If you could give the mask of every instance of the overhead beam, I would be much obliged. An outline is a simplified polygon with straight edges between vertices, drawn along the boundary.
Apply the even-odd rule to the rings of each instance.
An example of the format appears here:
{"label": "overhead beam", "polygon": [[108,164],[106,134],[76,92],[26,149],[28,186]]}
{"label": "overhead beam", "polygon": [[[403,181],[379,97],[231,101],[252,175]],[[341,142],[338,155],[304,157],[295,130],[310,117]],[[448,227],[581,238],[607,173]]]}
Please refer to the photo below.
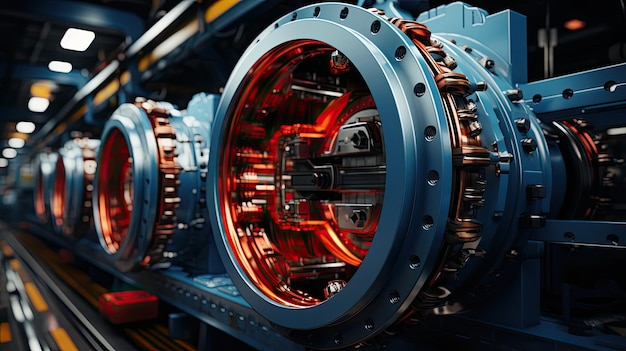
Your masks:
{"label": "overhead beam", "polygon": [[[109,80],[123,63],[128,62],[136,65],[135,56],[148,47],[163,42],[162,34],[170,30],[177,25],[187,12],[197,2],[193,0],[184,0],[180,2],[129,47],[122,57],[122,61],[114,60],[83,86],[76,93],[71,99],[28,140],[27,145],[36,148],[43,147],[59,136],[59,127],[65,125],[72,117],[72,112],[82,100],[92,95]],[[215,12],[211,12],[217,8],[210,5],[199,21],[208,22],[212,29],[220,28],[235,21],[253,8],[262,3],[255,0],[230,0],[223,3],[227,7]],[[208,30],[204,29],[203,34]]]}
{"label": "overhead beam", "polygon": [[121,32],[133,42],[139,38],[144,31],[145,24],[143,19],[139,16],[127,11],[120,10],[105,6],[78,1],[62,0],[24,0],[22,1],[6,1],[0,8],[0,13],[12,16],[26,18],[38,18],[44,21],[59,22],[73,25],[117,31]]}
{"label": "overhead beam", "polygon": [[190,0],[183,0],[173,8],[156,23],[149,28],[137,41],[133,41],[133,44],[128,49],[126,53],[127,57],[132,57],[147,46],[149,44],[155,41],[164,31],[172,26],[196,1]]}
{"label": "overhead beam", "polygon": [[56,115],[45,123],[40,130],[33,135],[28,141],[29,145],[38,143],[45,144],[52,139],[57,137],[58,133],[53,133],[58,125],[71,116],[70,114],[83,99],[92,94],[108,80],[109,80],[120,66],[120,62],[115,60],[103,69],[86,84],[79,89],[75,94],[61,109]]}
{"label": "overhead beam", "polygon": [[0,62],[0,75],[9,79],[32,80],[49,80],[61,85],[66,85],[75,86],[79,88],[86,84],[88,78],[81,74],[79,70],[73,70],[67,73],[56,72],[52,71],[46,66],[34,64],[17,64],[10,67],[6,62]]}
{"label": "overhead beam", "polygon": [[[80,88],[76,93],[61,109],[55,116],[50,119],[37,131],[31,137],[27,142],[27,146],[32,147],[41,147],[58,137],[58,126],[62,125],[70,116],[70,114],[82,100],[92,94],[103,84],[110,79],[120,66],[120,61],[114,60],[107,66]],[[158,28],[158,32],[170,29],[185,12],[196,1],[190,0],[184,0],[177,5],[165,16],[152,26]],[[140,50],[157,39],[159,33],[151,30],[141,36],[132,46],[133,50],[128,50],[125,55],[128,58],[132,57]]]}

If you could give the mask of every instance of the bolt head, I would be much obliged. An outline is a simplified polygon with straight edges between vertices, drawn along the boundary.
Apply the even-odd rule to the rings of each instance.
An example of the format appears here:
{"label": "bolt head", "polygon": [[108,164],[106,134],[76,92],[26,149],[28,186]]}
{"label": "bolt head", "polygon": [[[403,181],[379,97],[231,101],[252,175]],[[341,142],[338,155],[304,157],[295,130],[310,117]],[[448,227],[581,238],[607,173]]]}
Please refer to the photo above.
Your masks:
{"label": "bolt head", "polygon": [[532,153],[536,150],[538,146],[537,141],[533,138],[527,137],[529,138],[523,138],[521,141],[522,145],[522,149],[527,153]]}
{"label": "bolt head", "polygon": [[526,118],[519,118],[515,120],[516,126],[520,132],[524,133],[529,131],[531,126],[530,124],[530,120]]}

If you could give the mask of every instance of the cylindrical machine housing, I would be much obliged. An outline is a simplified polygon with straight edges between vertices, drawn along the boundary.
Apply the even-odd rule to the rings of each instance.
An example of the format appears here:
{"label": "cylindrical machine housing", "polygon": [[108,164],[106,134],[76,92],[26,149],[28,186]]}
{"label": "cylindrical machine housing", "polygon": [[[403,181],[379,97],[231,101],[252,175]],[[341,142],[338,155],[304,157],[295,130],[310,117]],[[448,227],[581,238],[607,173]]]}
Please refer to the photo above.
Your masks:
{"label": "cylindrical machine housing", "polygon": [[51,224],[53,219],[52,217],[51,202],[52,193],[54,185],[54,173],[56,164],[58,157],[58,153],[50,150],[45,150],[36,155],[34,162],[34,180],[35,184],[34,193],[34,203],[35,213],[37,217],[42,224]]}
{"label": "cylindrical machine housing", "polygon": [[54,183],[52,191],[51,204],[53,224],[57,232],[69,238],[78,239],[84,236],[92,227],[93,210],[92,204],[93,181],[96,170],[96,163],[95,158],[100,144],[99,140],[86,137],[77,137],[67,141],[59,151],[59,156],[55,164]]}
{"label": "cylindrical machine housing", "polygon": [[145,100],[121,105],[106,123],[102,137],[102,148],[98,155],[98,168],[95,181],[94,210],[96,227],[101,245],[117,268],[124,271],[149,266],[166,266],[175,263],[195,272],[222,272],[223,268],[215,254],[212,260],[208,257],[212,243],[206,220],[206,180],[210,123],[218,96],[200,94],[190,103],[189,110],[194,113],[207,114],[198,116],[184,115],[170,104]]}

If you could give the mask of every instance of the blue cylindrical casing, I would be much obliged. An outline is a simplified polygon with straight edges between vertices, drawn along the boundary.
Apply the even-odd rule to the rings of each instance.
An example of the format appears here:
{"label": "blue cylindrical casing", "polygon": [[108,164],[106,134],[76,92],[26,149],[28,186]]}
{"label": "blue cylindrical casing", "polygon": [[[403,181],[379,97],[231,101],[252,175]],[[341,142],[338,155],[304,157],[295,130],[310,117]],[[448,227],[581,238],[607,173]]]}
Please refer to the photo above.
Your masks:
{"label": "blue cylindrical casing", "polygon": [[[550,194],[535,195],[529,190],[550,188],[552,179],[548,148],[533,112],[516,98],[513,78],[518,76],[505,66],[493,71],[485,59],[492,51],[469,34],[455,33],[454,42],[447,39],[451,35],[421,34],[429,38],[409,38],[414,27],[358,7],[336,3],[324,3],[301,8],[279,19],[257,37],[240,59],[224,89],[217,111],[209,161],[208,200],[214,233],[227,270],[242,295],[258,311],[292,339],[317,348],[337,348],[363,341],[392,326],[399,319],[410,319],[423,313],[455,313],[466,309],[498,291],[485,286],[497,287],[501,274],[484,274],[488,271],[515,271],[532,226],[539,225],[550,209]],[[375,102],[384,134],[385,178],[382,211],[374,237],[365,257],[340,292],[317,304],[296,303],[280,291],[301,293],[287,283],[276,288],[265,284],[264,274],[272,274],[271,269],[258,273],[263,261],[251,266],[247,259],[255,249],[246,237],[256,237],[258,232],[277,243],[292,234],[261,223],[239,222],[235,208],[244,207],[231,192],[238,181],[232,174],[242,165],[229,163],[236,147],[247,148],[249,144],[237,134],[242,123],[256,123],[252,111],[261,111],[258,118],[268,131],[280,129],[263,115],[264,104],[254,105],[259,100],[269,104],[291,93],[292,86],[284,85],[300,62],[333,50],[341,52],[358,71]],[[456,3],[445,20],[455,22],[477,11],[479,20],[485,14],[473,8],[460,8]],[[453,76],[469,83],[466,91],[450,93],[447,75],[451,70],[462,74]],[[327,75],[328,68],[317,62],[307,64],[311,77]],[[272,245],[266,260],[280,264],[278,245]],[[497,30],[500,21],[487,19],[484,30]],[[276,266],[275,273],[279,280],[283,278],[282,266]],[[294,114],[292,129],[298,128],[300,115]],[[472,44],[474,51],[461,47]],[[293,261],[292,269],[300,267]]]}
{"label": "blue cylindrical casing", "polygon": [[96,170],[96,164],[95,157],[100,143],[98,139],[84,138],[75,138],[66,142],[59,150],[59,156],[55,165],[55,176],[52,200],[53,225],[58,233],[73,239],[78,239],[86,235],[88,231],[92,229],[93,221],[92,197],[93,185],[93,180]]}
{"label": "blue cylindrical casing", "polygon": [[[98,154],[98,169],[95,185],[94,204],[95,222],[101,244],[117,268],[124,271],[148,266],[153,269],[177,264],[194,273],[222,273],[223,269],[220,261],[210,257],[210,249],[213,244],[206,222],[207,214],[205,193],[210,125],[214,108],[219,97],[201,93],[190,104],[190,111],[198,115],[189,115],[164,102],[150,105],[162,112],[157,117],[151,116],[151,109],[144,104],[122,104],[106,123],[102,137],[103,146],[109,149]],[[116,212],[125,213],[126,218],[124,234],[119,240],[119,248],[115,249],[116,243],[111,244],[109,223],[115,223]],[[118,202],[123,202],[128,211],[114,209]],[[119,148],[128,159],[117,159],[120,152],[112,149]],[[163,157],[170,160],[163,170]],[[107,178],[111,174],[119,176],[117,180]],[[120,162],[127,166],[117,166]]]}

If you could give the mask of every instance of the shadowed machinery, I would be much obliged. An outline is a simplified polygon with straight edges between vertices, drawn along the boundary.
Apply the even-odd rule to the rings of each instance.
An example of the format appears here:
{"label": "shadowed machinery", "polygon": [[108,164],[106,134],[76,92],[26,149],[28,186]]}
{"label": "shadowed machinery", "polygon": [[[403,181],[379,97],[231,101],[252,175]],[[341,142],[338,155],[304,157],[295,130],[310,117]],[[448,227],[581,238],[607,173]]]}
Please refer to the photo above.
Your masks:
{"label": "shadowed machinery", "polygon": [[[31,214],[12,220],[49,245],[67,250],[113,279],[158,296],[159,302],[185,314],[198,331],[191,339],[198,349],[212,350],[208,337],[214,328],[255,349],[321,350],[336,349],[437,350],[458,347],[480,350],[623,350],[626,343],[626,278],[624,274],[626,234],[626,63],[620,62],[529,81],[530,55],[526,16],[511,9],[492,12],[459,1],[441,6],[399,1],[322,2],[287,5],[275,0],[263,5],[241,0],[232,4],[181,2],[79,90],[57,118],[52,134],[36,134],[21,158],[31,169],[33,181],[16,182],[17,189],[31,189]],[[170,315],[170,334],[183,327]],[[210,80],[198,68],[213,66]]]}

